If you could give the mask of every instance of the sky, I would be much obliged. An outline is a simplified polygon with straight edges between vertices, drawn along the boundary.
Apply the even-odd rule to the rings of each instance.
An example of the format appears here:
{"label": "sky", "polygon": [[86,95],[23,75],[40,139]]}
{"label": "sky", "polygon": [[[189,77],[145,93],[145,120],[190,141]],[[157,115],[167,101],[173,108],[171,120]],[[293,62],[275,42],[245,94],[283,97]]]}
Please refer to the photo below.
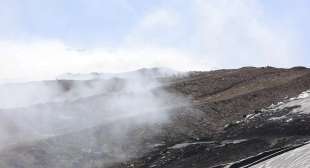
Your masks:
{"label": "sky", "polygon": [[310,1],[305,0],[169,0],[56,0],[0,0],[0,79],[49,79],[66,72],[77,73],[102,72],[120,72],[133,70],[144,67],[166,67],[181,71],[194,70],[210,70],[224,68],[236,68],[244,66],[264,66],[289,67],[298,65],[310,66],[310,50],[308,46],[310,42]]}

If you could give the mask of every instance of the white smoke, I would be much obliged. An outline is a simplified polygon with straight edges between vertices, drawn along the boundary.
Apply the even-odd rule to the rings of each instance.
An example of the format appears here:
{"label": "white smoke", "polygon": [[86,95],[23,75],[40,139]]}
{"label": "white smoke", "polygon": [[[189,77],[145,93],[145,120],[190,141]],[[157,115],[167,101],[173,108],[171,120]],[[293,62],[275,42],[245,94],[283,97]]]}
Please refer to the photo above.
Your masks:
{"label": "white smoke", "polygon": [[[41,149],[54,156],[54,149],[50,149],[50,145],[57,149],[67,150],[68,145],[75,146],[81,154],[96,152],[107,153],[115,159],[107,159],[103,164],[128,159],[147,151],[143,139],[152,137],[161,132],[161,126],[169,123],[170,119],[170,110],[182,105],[184,106],[188,101],[182,97],[177,96],[164,90],[161,82],[156,77],[138,73],[133,75],[102,80],[84,81],[62,81],[34,82],[14,85],[20,93],[14,93],[21,95],[25,94],[28,99],[23,107],[14,107],[12,103],[10,108],[0,110],[1,117],[0,132],[0,149],[4,148],[8,149],[26,142],[36,144],[40,140],[46,140],[48,144],[55,139],[55,144],[43,146]],[[39,97],[45,98],[44,103],[37,104]],[[6,95],[12,99],[17,95],[11,94]],[[55,101],[55,95],[64,99]],[[1,87],[12,86],[8,84]],[[0,157],[0,164],[3,161]],[[58,83],[60,82],[70,82],[68,83]],[[129,149],[125,146],[131,146]],[[101,131],[93,131],[98,129]]]}

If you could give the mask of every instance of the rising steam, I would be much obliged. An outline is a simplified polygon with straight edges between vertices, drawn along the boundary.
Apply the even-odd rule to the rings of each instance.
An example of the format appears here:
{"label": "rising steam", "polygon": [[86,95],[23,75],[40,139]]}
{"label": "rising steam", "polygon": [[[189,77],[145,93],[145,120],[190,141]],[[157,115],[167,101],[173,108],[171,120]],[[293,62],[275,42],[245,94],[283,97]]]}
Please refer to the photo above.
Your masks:
{"label": "rising steam", "polygon": [[[147,75],[139,73],[118,77],[114,77],[107,79],[90,80],[80,81],[65,80],[42,82],[34,82],[26,84],[13,84],[2,85],[2,100],[6,95],[7,101],[3,101],[2,108],[0,112],[2,120],[0,126],[0,148],[13,152],[14,157],[19,159],[15,161],[28,165],[22,161],[27,160],[29,153],[19,150],[18,146],[26,143],[32,145],[46,152],[46,159],[52,162],[56,156],[61,155],[64,161],[60,162],[55,161],[47,167],[57,167],[65,165],[72,165],[75,158],[89,158],[79,164],[86,164],[86,167],[94,167],[94,165],[106,165],[110,163],[125,160],[137,156],[150,149],[151,144],[145,144],[143,139],[150,139],[160,133],[163,125],[168,124],[170,119],[170,110],[187,102],[184,98],[172,94],[164,90],[156,75]],[[8,166],[4,159],[1,159],[0,153],[0,164]],[[75,156],[72,158],[68,158],[67,152]],[[90,157],[94,155],[98,156],[97,160]],[[15,97],[20,99],[13,101]],[[12,151],[19,151],[16,154]],[[12,90],[12,94],[7,92]],[[5,88],[11,88],[6,91]]]}

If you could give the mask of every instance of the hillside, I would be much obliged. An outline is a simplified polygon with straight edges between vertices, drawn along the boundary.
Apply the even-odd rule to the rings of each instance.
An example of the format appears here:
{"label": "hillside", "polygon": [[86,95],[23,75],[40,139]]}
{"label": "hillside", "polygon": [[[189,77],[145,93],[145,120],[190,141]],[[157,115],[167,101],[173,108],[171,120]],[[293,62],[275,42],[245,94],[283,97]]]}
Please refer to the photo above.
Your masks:
{"label": "hillside", "polygon": [[[70,83],[88,83],[87,87],[95,82],[95,91],[90,94],[79,94],[75,99],[70,87],[64,90],[69,98],[61,101],[45,101],[40,104],[32,104],[26,107],[5,109],[1,109],[1,115],[6,117],[2,132],[9,131],[9,136],[0,140],[4,143],[11,142],[17,138],[22,139],[0,149],[0,167],[17,168],[54,168],[58,167],[69,168],[124,168],[128,167],[141,168],[147,167],[158,168],[179,168],[226,167],[240,167],[251,164],[261,159],[289,151],[303,145],[310,139],[309,132],[309,113],[307,93],[300,94],[310,88],[310,69],[299,67],[284,69],[270,67],[256,68],[251,66],[239,69],[232,69],[203,72],[193,72],[183,75],[171,77],[163,76],[156,76],[156,82],[138,78],[129,81],[121,78],[113,79],[100,79],[92,81],[70,81]],[[6,129],[8,127],[14,129],[14,134]],[[84,88],[84,84],[77,85]],[[306,102],[306,107],[302,102]]]}

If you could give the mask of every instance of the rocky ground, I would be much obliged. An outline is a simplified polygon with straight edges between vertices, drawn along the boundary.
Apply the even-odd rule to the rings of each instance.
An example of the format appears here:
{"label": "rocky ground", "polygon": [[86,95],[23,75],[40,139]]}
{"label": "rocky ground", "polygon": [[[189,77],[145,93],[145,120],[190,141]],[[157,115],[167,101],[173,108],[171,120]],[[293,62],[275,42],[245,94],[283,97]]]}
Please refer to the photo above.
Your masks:
{"label": "rocky ground", "polygon": [[[222,70],[207,72],[193,72],[185,76],[161,79],[164,90],[184,97],[191,102],[174,106],[168,109],[170,119],[169,123],[144,125],[131,130],[121,138],[129,141],[124,144],[110,135],[116,132],[106,130],[114,130],[119,127],[109,124],[101,125],[50,138],[18,145],[4,149],[0,153],[0,167],[24,168],[52,168],[57,167],[80,168],[142,168],[146,167],[153,168],[175,168],[234,167],[249,167],[304,145],[310,140],[310,108],[308,108],[308,93],[303,91],[310,90],[310,69],[299,67],[288,69],[282,69],[270,67],[257,68],[251,67],[240,68],[242,69]],[[119,155],[120,151],[127,151],[121,162]],[[115,148],[106,150],[105,144],[113,144]],[[78,104],[83,103],[85,99],[81,99]],[[92,99],[98,100],[98,95]],[[57,105],[57,109],[64,106]],[[128,156],[128,152],[133,154]]]}
{"label": "rocky ground", "polygon": [[[309,103],[305,99],[307,92],[297,96],[302,90],[306,90],[310,87],[309,82],[309,70],[302,68],[298,68],[287,70],[273,68],[272,67],[259,69],[253,68],[245,68],[237,70],[227,70],[211,72],[204,78],[197,74],[197,80],[193,77],[191,84],[198,80],[201,81],[200,86],[193,86],[187,87],[188,79],[181,83],[177,83],[173,86],[180,89],[182,93],[191,93],[194,98],[194,107],[206,111],[207,125],[205,129],[213,134],[197,138],[195,141],[189,139],[181,143],[158,147],[157,150],[146,155],[142,158],[118,165],[115,167],[161,167],[178,168],[195,167],[199,168],[204,167],[249,167],[254,164],[289,151],[306,144],[309,139],[309,126],[310,121],[309,108],[301,108],[302,103],[306,104]],[[204,80],[208,83],[215,83],[212,85],[203,85]],[[201,90],[196,92],[194,88],[198,88]],[[178,87],[182,85],[185,87]]]}

